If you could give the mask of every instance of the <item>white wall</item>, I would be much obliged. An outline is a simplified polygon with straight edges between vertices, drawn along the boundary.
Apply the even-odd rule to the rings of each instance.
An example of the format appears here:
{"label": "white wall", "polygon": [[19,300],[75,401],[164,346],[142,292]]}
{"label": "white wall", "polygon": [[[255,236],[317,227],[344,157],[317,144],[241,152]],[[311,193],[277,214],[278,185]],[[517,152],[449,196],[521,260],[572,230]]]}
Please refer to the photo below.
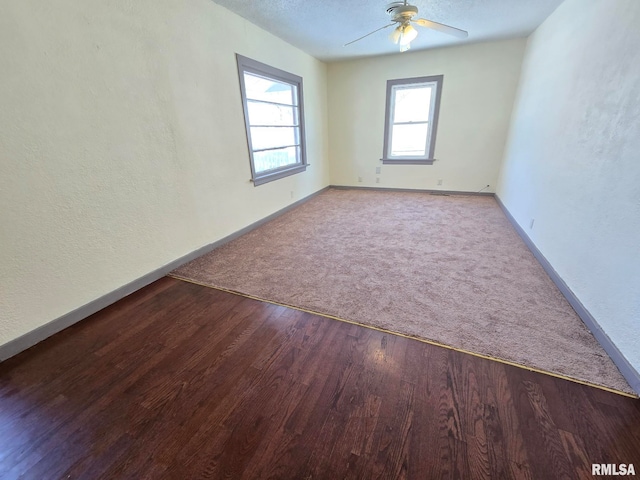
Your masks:
{"label": "white wall", "polygon": [[[489,184],[487,191],[494,191],[502,158],[526,40],[511,40],[405,53],[329,64],[329,94],[331,181],[337,185],[346,185],[466,191],[477,191]],[[386,80],[444,74],[440,113],[435,149],[436,162],[432,166],[396,165],[382,165],[380,161],[383,149]],[[376,167],[381,167],[380,183],[376,184]],[[443,179],[442,187],[437,185],[437,179]],[[358,177],[362,177],[362,183],[358,183]]]}
{"label": "white wall", "polygon": [[636,0],[566,0],[529,39],[498,191],[499,197],[559,274],[634,367],[640,371],[640,29],[640,3]]}
{"label": "white wall", "polygon": [[[327,125],[326,65],[316,60],[208,0],[112,0],[0,2],[0,148],[0,341],[1,345],[178,258],[246,226],[329,184]],[[255,188],[249,181],[250,172],[235,58],[236,52],[304,77],[309,168],[306,172]]]}

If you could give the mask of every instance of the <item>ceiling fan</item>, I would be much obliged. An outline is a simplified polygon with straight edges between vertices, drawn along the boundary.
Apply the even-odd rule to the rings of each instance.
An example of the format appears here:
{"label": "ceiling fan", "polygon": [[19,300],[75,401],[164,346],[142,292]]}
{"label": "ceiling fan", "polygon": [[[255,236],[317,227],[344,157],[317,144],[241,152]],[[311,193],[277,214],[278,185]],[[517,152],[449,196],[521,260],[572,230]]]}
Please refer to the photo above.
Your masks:
{"label": "ceiling fan", "polygon": [[400,53],[410,49],[410,43],[417,37],[418,31],[411,25],[413,23],[423,27],[429,28],[461,38],[468,38],[468,32],[457,28],[422,18],[415,18],[419,12],[417,6],[409,5],[405,0],[393,2],[387,5],[386,10],[387,14],[392,18],[392,22],[365,35],[345,44],[347,46],[365,38],[379,31],[395,25],[396,27],[390,36],[391,40],[400,47]]}

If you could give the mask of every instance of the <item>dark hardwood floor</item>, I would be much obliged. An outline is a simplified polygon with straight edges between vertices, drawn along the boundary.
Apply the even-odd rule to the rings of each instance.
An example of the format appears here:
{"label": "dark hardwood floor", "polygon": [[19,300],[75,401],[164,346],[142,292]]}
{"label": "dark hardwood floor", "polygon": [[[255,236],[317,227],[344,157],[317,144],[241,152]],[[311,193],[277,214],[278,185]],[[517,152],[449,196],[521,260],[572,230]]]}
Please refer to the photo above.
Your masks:
{"label": "dark hardwood floor", "polygon": [[237,296],[166,277],[0,365],[0,479],[160,478],[425,479],[445,478],[548,479],[592,478],[591,463],[633,463],[640,476],[640,401],[401,337]]}

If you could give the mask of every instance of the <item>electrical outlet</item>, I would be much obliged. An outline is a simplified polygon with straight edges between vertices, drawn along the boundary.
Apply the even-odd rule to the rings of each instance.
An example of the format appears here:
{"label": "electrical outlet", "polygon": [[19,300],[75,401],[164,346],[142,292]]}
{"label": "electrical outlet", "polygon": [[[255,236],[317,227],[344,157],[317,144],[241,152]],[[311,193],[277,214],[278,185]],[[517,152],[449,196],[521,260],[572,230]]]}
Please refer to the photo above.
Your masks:
{"label": "electrical outlet", "polygon": [[361,176],[358,176],[358,181],[360,184],[363,180]]}
{"label": "electrical outlet", "polygon": [[443,179],[438,179],[437,181],[437,185],[441,186],[442,184],[443,186]]}
{"label": "electrical outlet", "polygon": [[291,195],[292,200],[294,197],[294,191],[291,191],[290,193]]}
{"label": "electrical outlet", "polygon": [[381,167],[377,166],[379,167],[376,167],[376,174],[380,174],[381,172]]}
{"label": "electrical outlet", "polygon": [[380,183],[380,178],[378,177],[376,177],[376,183]]}

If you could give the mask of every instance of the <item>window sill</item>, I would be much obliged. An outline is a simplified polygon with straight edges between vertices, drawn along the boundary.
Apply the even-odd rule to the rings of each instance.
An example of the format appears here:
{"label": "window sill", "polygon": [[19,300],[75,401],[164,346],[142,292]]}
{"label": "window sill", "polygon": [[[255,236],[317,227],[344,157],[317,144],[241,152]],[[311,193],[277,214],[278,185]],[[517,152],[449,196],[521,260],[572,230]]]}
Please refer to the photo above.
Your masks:
{"label": "window sill", "polygon": [[418,158],[404,157],[395,157],[393,158],[382,158],[381,161],[386,165],[432,165],[437,159]]}
{"label": "window sill", "polygon": [[255,186],[261,185],[276,180],[305,171],[308,165],[304,164],[302,165],[297,165],[273,172],[255,177],[251,180]]}

